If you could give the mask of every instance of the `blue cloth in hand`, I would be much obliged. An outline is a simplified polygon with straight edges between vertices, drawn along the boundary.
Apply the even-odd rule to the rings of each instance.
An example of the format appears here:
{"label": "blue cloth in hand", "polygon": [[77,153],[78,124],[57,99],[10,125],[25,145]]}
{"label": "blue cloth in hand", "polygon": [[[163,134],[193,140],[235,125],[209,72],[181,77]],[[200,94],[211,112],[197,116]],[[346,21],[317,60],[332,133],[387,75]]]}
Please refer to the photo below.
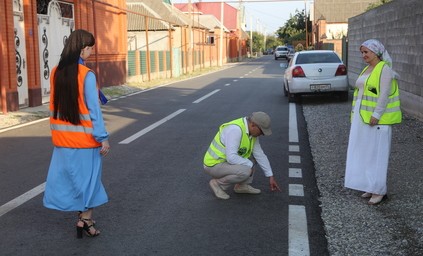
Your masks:
{"label": "blue cloth in hand", "polygon": [[105,105],[108,101],[107,97],[103,94],[101,90],[99,88],[99,98],[102,105]]}

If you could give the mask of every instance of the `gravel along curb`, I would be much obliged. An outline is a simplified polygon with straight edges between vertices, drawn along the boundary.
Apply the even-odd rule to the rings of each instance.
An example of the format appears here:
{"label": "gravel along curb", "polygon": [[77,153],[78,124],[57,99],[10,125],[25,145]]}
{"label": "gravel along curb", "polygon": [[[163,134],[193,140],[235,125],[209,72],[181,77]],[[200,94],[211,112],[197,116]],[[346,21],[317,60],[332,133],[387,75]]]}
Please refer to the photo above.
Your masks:
{"label": "gravel along curb", "polygon": [[315,166],[317,182],[321,198],[322,217],[325,227],[330,255],[342,256],[349,255],[383,256],[390,255],[423,255],[423,189],[423,122],[406,116],[402,123],[393,127],[393,131],[390,161],[388,173],[388,199],[377,206],[367,206],[367,200],[360,197],[360,192],[344,188],[343,184],[350,123],[351,102],[343,102],[315,103],[303,100],[302,107],[307,126],[312,154]]}

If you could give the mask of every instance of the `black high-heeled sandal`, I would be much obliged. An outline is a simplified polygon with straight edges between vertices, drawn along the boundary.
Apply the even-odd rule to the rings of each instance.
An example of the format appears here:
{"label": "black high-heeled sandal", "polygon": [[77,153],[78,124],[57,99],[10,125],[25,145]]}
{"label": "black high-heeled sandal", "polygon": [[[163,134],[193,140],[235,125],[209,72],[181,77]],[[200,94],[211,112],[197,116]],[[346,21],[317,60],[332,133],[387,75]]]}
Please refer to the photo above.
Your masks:
{"label": "black high-heeled sandal", "polygon": [[[93,224],[91,219],[88,219],[80,218],[77,225],[77,238],[82,238],[83,236],[82,234],[84,230],[86,234],[89,237],[95,237],[99,235],[100,235],[100,231],[94,228]],[[83,226],[80,225],[82,222]]]}
{"label": "black high-heeled sandal", "polygon": [[[84,238],[83,237],[83,232],[84,226],[84,222],[79,219],[77,223],[76,228],[77,235],[76,235],[78,239]],[[80,225],[81,223],[82,225],[82,226]]]}
{"label": "black high-heeled sandal", "polygon": [[[79,219],[83,218],[82,215],[83,212],[82,211],[78,211],[78,217]],[[95,226],[96,222],[95,220],[91,219],[93,226]]]}

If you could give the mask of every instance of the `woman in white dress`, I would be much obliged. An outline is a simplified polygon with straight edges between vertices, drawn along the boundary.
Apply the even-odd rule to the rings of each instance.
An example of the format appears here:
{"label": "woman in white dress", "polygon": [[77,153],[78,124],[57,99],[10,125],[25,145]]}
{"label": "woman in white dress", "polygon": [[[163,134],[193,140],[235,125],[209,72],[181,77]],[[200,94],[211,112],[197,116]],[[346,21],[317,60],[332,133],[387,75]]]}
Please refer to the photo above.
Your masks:
{"label": "woman in white dress", "polygon": [[398,84],[396,78],[399,76],[391,69],[392,65],[392,60],[382,43],[374,39],[366,40],[360,47],[360,50],[364,61],[368,64],[364,69],[356,81],[353,104],[353,109],[351,115],[351,126],[347,156],[345,176],[345,187],[365,192],[362,197],[371,199],[367,203],[371,205],[380,203],[385,197],[387,192],[387,172],[391,145],[392,125],[401,122],[402,118],[400,107]]}

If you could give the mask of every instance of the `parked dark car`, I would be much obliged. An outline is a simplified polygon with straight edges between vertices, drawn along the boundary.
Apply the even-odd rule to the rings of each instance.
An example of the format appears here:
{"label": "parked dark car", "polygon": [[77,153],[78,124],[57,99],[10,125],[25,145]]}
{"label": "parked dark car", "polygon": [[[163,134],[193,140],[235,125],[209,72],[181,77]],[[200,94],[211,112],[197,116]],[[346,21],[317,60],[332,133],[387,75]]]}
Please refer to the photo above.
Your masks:
{"label": "parked dark car", "polygon": [[272,55],[273,54],[273,50],[272,49],[268,49],[264,51],[263,54],[266,55]]}

